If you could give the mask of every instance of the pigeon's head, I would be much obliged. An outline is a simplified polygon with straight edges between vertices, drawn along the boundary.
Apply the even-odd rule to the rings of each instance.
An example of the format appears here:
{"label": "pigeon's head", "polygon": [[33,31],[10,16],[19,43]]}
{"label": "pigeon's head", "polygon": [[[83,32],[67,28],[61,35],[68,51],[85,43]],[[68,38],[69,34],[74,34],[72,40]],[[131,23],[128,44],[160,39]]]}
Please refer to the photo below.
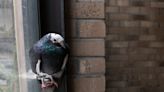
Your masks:
{"label": "pigeon's head", "polygon": [[59,44],[64,48],[65,48],[64,39],[61,35],[54,33],[49,33],[48,36],[51,42],[55,44]]}

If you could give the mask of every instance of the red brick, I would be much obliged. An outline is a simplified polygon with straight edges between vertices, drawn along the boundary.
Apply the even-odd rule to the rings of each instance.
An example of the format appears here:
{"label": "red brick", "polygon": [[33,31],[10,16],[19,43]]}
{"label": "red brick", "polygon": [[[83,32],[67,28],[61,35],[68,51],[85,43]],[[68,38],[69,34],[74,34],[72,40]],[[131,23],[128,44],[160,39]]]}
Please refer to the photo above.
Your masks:
{"label": "red brick", "polygon": [[69,42],[71,42],[70,46],[71,50],[72,54],[71,52],[72,56],[105,56],[105,46],[104,39],[76,39],[71,41]]}
{"label": "red brick", "polygon": [[73,78],[69,78],[68,83],[68,88],[70,89],[67,89],[71,92],[105,92],[105,77],[103,76],[99,77],[95,77],[85,78],[81,77]]}
{"label": "red brick", "polygon": [[69,65],[69,71],[71,71],[71,73],[76,74],[104,74],[105,72],[105,59],[103,57],[99,57],[95,58],[97,57],[91,57],[93,58],[89,57],[88,57],[86,58],[72,58]]}
{"label": "red brick", "polygon": [[78,3],[74,3],[70,6],[72,6],[70,9],[70,13],[71,13],[70,17],[73,18],[104,18],[105,17],[104,14],[104,3],[98,2],[82,2]]}

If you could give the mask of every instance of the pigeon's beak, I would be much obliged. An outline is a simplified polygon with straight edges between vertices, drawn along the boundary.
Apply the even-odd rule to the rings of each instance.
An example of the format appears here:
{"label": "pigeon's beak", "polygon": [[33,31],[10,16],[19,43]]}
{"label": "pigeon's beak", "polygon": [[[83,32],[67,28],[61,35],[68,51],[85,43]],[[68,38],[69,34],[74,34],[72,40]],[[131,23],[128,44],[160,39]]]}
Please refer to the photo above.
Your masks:
{"label": "pigeon's beak", "polygon": [[65,43],[64,41],[61,41],[60,44],[63,48],[66,48]]}

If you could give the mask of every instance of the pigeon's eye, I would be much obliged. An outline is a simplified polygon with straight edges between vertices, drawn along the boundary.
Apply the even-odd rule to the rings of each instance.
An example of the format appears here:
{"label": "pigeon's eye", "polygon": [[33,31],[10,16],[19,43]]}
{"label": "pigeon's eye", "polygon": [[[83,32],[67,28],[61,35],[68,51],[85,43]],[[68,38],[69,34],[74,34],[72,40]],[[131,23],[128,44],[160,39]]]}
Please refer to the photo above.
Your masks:
{"label": "pigeon's eye", "polygon": [[56,39],[53,40],[56,42]]}

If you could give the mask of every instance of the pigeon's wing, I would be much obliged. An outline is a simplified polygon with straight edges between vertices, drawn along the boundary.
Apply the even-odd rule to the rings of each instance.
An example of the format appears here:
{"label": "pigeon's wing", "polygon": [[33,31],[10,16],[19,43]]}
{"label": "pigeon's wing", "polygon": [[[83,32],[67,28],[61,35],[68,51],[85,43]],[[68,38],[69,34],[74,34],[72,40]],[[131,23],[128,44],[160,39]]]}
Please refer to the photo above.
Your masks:
{"label": "pigeon's wing", "polygon": [[36,73],[36,65],[39,59],[40,59],[40,55],[39,51],[35,48],[33,48],[35,47],[31,48],[29,52],[29,56],[31,60],[30,59],[31,63],[30,61],[31,64],[31,67],[33,72]]}

